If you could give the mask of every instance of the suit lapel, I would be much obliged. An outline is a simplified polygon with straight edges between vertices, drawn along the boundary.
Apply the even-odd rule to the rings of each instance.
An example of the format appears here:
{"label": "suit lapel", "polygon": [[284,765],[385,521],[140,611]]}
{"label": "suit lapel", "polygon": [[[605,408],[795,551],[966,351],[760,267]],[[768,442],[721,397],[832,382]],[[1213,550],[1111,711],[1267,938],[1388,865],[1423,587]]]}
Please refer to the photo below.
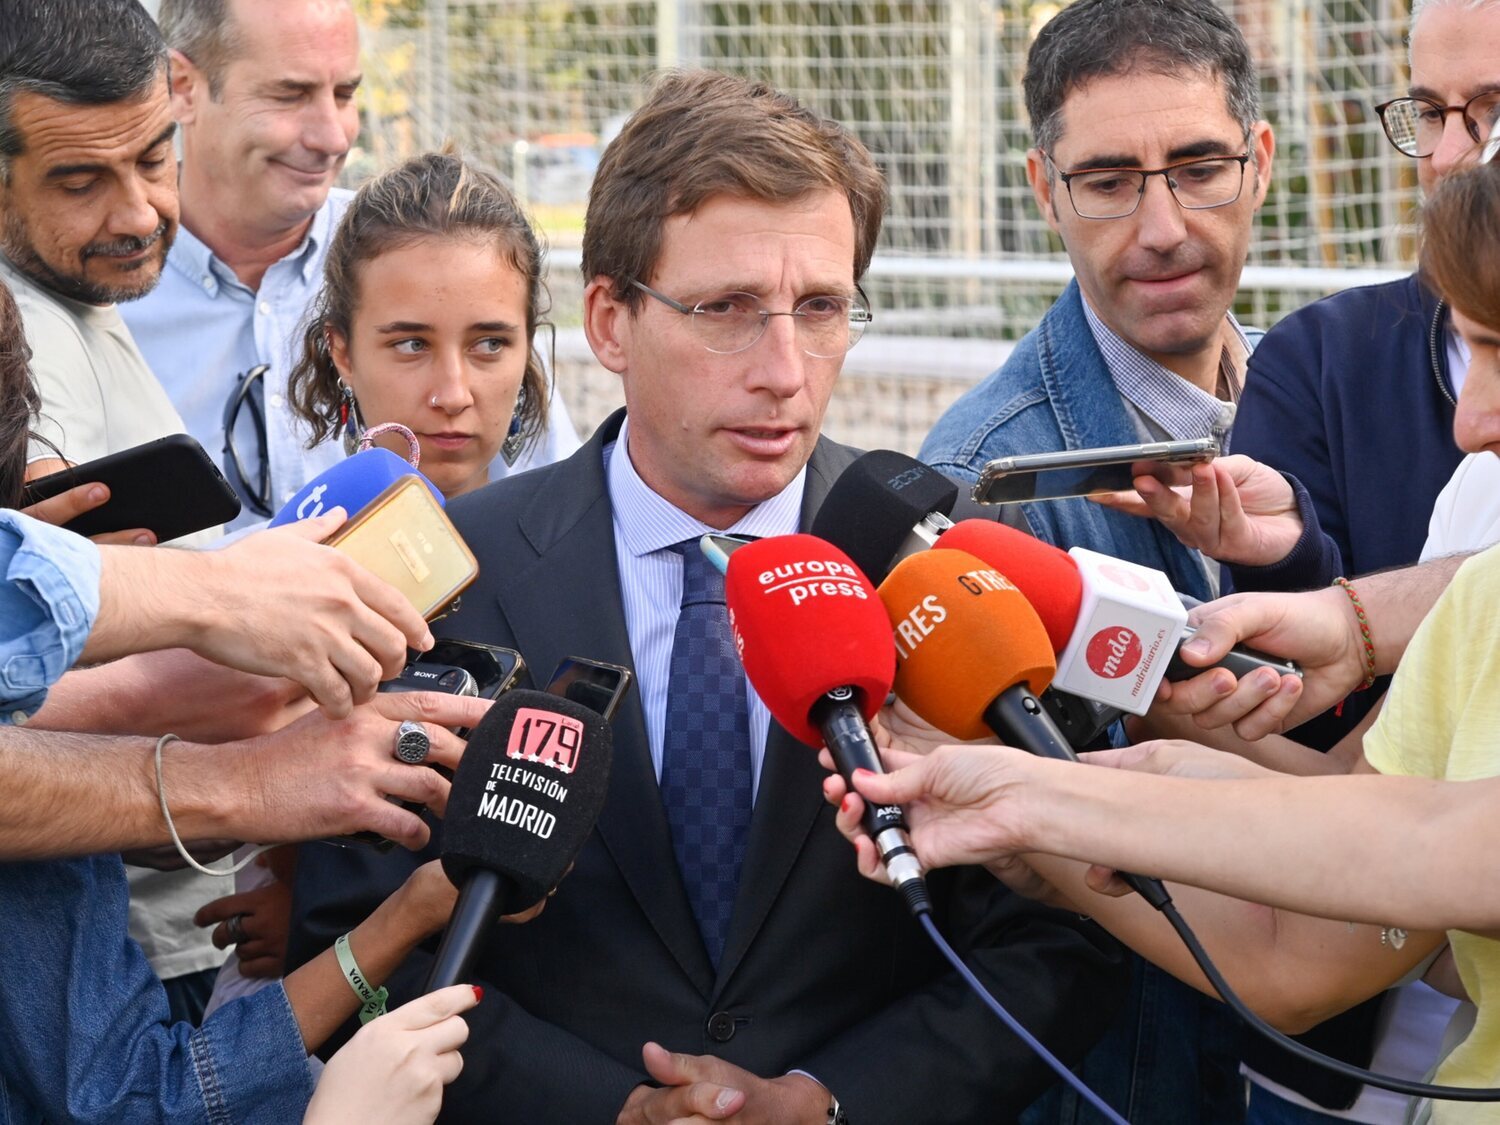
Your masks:
{"label": "suit lapel", "polygon": [[[497,599],[521,649],[540,663],[532,668],[533,681],[542,686],[560,658],[574,655],[630,666],[634,665],[621,602],[611,511],[602,466],[602,446],[618,432],[621,413],[608,420],[579,453],[537,493],[519,520],[520,530],[538,553],[534,562],[501,586]],[[613,757],[608,798],[596,829],[628,886],[662,940],[688,976],[706,997],[712,988],[713,973],[679,875],[647,739],[644,712],[637,692],[632,691],[613,720]]]}
{"label": "suit lapel", "polygon": [[[821,785],[824,774],[814,751],[793,738],[773,719],[768,736],[736,902],[715,986],[716,995],[725,985],[749,949],[789,875],[823,805]],[[809,462],[801,516],[801,527],[809,527],[832,482],[856,456],[852,451],[821,438]]]}

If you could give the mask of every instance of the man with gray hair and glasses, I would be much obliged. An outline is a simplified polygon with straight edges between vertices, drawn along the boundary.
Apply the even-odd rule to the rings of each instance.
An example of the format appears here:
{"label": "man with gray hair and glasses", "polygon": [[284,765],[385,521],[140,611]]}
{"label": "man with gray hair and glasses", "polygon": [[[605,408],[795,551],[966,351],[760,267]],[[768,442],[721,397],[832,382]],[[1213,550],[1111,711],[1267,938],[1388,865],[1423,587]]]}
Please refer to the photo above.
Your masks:
{"label": "man with gray hair and glasses", "polygon": [[[1212,0],[1076,0],[1043,26],[1030,50],[1024,88],[1035,144],[1027,155],[1027,173],[1042,215],[1066,248],[1076,278],[1001,368],[959,399],[941,418],[922,446],[921,457],[946,473],[974,480],[987,460],[1003,455],[1215,436],[1227,439],[1252,344],[1230,313],[1250,241],[1253,219],[1270,183],[1274,136],[1260,114],[1256,73],[1241,31]],[[1219,1007],[1138,960],[1132,1002],[1082,1068],[1087,1082],[1132,1120],[1179,1125],[1239,1121],[1245,1105],[1231,1023]],[[1077,499],[1022,505],[1031,532],[1060,547],[1082,546],[1162,570],[1178,590],[1205,599],[1217,590],[1217,568],[1158,524]],[[1027,1122],[1072,1121],[1086,1112],[1069,1093],[1057,1092],[1028,1112]]]}

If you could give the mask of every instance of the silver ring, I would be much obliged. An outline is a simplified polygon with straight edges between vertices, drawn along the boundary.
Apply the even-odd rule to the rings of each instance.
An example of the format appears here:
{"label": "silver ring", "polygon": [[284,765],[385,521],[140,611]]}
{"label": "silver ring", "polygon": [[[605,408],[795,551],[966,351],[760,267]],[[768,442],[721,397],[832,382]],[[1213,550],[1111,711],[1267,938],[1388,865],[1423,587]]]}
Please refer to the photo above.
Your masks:
{"label": "silver ring", "polygon": [[237,945],[249,939],[243,927],[243,920],[247,916],[243,913],[237,913],[229,917],[226,921],[226,930],[231,944]]}
{"label": "silver ring", "polygon": [[430,738],[421,723],[409,720],[402,722],[397,730],[393,752],[396,759],[406,764],[417,765],[426,760],[431,748]]}

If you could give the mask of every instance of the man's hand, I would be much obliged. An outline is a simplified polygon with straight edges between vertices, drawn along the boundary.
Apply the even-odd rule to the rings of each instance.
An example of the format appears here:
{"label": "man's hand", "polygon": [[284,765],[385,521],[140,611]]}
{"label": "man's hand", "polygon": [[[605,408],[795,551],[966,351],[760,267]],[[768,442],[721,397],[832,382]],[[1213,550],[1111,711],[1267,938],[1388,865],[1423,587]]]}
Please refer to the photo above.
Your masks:
{"label": "man's hand", "polygon": [[220,551],[150,554],[105,548],[100,614],[83,656],[96,661],[132,651],[185,646],[214,662],[255,674],[287,677],[304,686],[331,718],[345,718],[354,704],[372,699],[381,680],[395,676],[405,664],[407,647],[425,650],[434,643],[425,622],[402,594],[339,551],[320,543],[343,523],[342,508],[323,516],[252,536]]}
{"label": "man's hand", "polygon": [[793,1074],[766,1080],[713,1056],[696,1056],[669,1052],[655,1043],[646,1043],[642,1053],[646,1069],[661,1088],[637,1087],[631,1094],[617,1119],[617,1125],[693,1125],[713,1121],[731,1121],[745,1125],[826,1125],[830,1095],[822,1085],[804,1075]]}
{"label": "man's hand", "polygon": [[1192,467],[1190,486],[1171,487],[1149,473],[1134,478],[1135,492],[1111,493],[1092,497],[1098,504],[1133,515],[1156,519],[1173,532],[1183,544],[1222,562],[1260,566],[1273,564],[1288,556],[1304,532],[1292,487],[1280,473],[1246,456],[1232,455]]}
{"label": "man's hand", "polygon": [[[94,482],[79,485],[20,510],[23,514],[52,525],[61,527],[78,517],[107,503],[111,492],[105,484]],[[114,545],[154,546],[157,541],[155,533],[145,527],[91,536],[94,543]]]}
{"label": "man's hand", "polygon": [[[284,975],[286,966],[286,947],[291,921],[291,886],[278,878],[251,890],[222,897],[203,906],[194,917],[194,925],[201,927],[213,926],[211,940],[216,948],[224,949],[234,944],[241,974],[248,978],[277,979]],[[229,920],[237,916],[240,922],[232,927]],[[266,860],[263,854],[257,862]]]}
{"label": "man's hand", "polygon": [[[425,845],[431,833],[422,819],[385,798],[416,801],[441,817],[451,785],[428,765],[457,768],[465,743],[447,728],[477,725],[491,704],[488,700],[430,692],[381,694],[340,721],[315,712],[272,735],[219,747],[168,746],[163,754],[179,761],[186,755],[216,758],[197,771],[197,790],[207,802],[231,792],[239,801],[221,811],[219,822],[225,829],[255,842],[289,842],[370,830],[412,849]],[[392,754],[400,721],[421,721],[431,742],[428,764],[413,766],[397,761]],[[181,797],[193,795],[172,779],[184,767],[167,767],[167,786],[175,810]],[[209,783],[216,770],[239,785]]]}
{"label": "man's hand", "polygon": [[1280,675],[1267,667],[1238,680],[1226,669],[1213,669],[1179,683],[1162,682],[1154,706],[1169,714],[1188,715],[1203,729],[1230,725],[1240,737],[1251,741],[1295,726],[1326,710],[1353,691],[1364,680],[1364,658],[1358,623],[1346,594],[1336,587],[1301,594],[1255,593],[1232,595],[1193,609],[1188,617],[1198,633],[1179,650],[1187,665],[1208,666],[1223,658],[1234,645],[1241,644],[1300,663],[1304,676]]}

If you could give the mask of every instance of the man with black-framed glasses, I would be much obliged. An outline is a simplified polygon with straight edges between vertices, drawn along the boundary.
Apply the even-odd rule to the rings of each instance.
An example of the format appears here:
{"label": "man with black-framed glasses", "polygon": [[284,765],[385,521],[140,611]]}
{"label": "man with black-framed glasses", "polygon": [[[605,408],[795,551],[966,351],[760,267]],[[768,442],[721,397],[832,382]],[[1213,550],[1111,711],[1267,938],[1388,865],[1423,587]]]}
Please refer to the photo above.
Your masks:
{"label": "man with black-framed glasses", "polygon": [[[1254,217],[1269,186],[1275,137],[1260,115],[1257,77],[1243,35],[1213,0],[1075,0],[1044,25],[1030,49],[1024,87],[1035,144],[1027,155],[1027,173],[1039,210],[1066,250],[1076,278],[1001,368],[955,402],[928,435],[920,456],[946,473],[974,480],[987,460],[1003,455],[1215,436],[1227,442],[1252,344],[1230,311],[1249,246]],[[1136,963],[1132,1002],[1082,1068],[1087,1082],[1130,1119],[1172,1125],[1238,1122],[1245,1109],[1233,1025],[1221,1009],[1143,963]],[[1179,591],[1211,597],[1218,584],[1218,567],[1153,523],[1079,499],[1022,505],[1032,532],[1061,547],[1083,546],[1165,571]],[[1063,1125],[1088,1114],[1069,1093],[1056,1092],[1027,1112],[1026,1125]]]}

